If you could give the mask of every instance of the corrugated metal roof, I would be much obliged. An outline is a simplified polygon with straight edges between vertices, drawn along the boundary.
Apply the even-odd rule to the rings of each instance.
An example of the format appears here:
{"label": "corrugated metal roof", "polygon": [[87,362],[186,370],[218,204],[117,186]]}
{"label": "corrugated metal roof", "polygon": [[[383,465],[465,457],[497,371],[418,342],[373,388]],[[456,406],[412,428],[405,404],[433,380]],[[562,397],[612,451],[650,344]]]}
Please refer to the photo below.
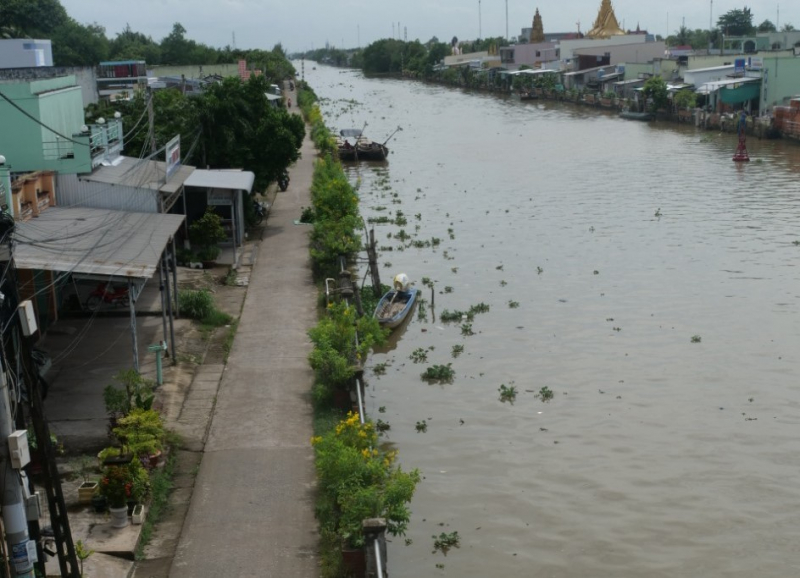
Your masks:
{"label": "corrugated metal roof", "polygon": [[160,257],[170,239],[185,220],[183,215],[139,213],[101,209],[51,207],[41,213],[38,218],[16,224],[14,232],[14,259],[18,268],[149,279],[156,272]]}
{"label": "corrugated metal roof", "polygon": [[121,161],[113,166],[99,166],[92,173],[79,176],[83,180],[118,185],[124,185],[139,188],[148,188],[158,190],[167,194],[175,193],[183,184],[186,179],[196,168],[186,165],[181,165],[167,183],[163,183],[166,173],[166,163],[161,161],[145,160],[130,157],[120,156]]}
{"label": "corrugated metal roof", "polygon": [[210,188],[234,190],[244,190],[249,193],[252,189],[255,177],[253,173],[249,171],[233,170],[216,170],[196,169],[184,182],[185,186],[190,187]]}

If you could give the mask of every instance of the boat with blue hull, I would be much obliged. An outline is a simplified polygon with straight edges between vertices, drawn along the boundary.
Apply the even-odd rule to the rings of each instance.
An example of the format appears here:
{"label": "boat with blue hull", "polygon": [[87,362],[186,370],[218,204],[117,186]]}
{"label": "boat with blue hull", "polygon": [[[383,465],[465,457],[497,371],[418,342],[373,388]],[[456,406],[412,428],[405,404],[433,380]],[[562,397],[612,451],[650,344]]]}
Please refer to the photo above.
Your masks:
{"label": "boat with blue hull", "polygon": [[409,287],[408,278],[403,274],[398,274],[394,280],[394,288],[383,295],[376,307],[374,316],[382,327],[393,328],[398,326],[407,318],[408,314],[412,311],[419,293],[418,289]]}

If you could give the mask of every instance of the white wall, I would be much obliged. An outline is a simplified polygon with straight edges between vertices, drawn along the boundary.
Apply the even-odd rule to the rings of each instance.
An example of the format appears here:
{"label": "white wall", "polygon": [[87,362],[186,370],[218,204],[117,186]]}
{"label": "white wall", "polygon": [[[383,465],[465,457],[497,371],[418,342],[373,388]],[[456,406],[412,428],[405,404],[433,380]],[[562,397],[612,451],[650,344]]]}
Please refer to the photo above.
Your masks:
{"label": "white wall", "polygon": [[602,56],[606,53],[610,53],[610,64],[615,65],[625,63],[640,63],[649,62],[655,59],[665,57],[666,46],[664,42],[653,42],[641,44],[631,44],[607,46],[598,47],[594,46],[585,48],[576,49],[572,52],[575,58],[579,55]]}
{"label": "white wall", "polygon": [[631,44],[642,44],[646,42],[647,35],[643,34],[631,34],[633,35],[615,36],[608,39],[592,39],[588,38],[564,40],[559,41],[560,51],[560,58],[563,60],[570,60],[574,57],[573,52],[578,49],[596,47],[598,48]]}

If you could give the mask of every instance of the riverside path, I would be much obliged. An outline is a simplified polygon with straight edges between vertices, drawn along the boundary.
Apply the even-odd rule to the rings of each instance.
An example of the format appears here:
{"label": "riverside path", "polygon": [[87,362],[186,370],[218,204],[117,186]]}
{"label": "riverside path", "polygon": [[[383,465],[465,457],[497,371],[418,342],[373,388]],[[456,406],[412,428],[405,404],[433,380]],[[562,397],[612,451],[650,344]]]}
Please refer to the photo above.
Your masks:
{"label": "riverside path", "polygon": [[300,159],[290,171],[291,182],[288,191],[276,194],[245,300],[238,329],[221,383],[207,441],[184,526],[170,573],[170,578],[253,577],[309,578],[319,575],[317,559],[318,535],[314,513],[314,455],[309,441],[312,434],[312,413],[310,394],[313,376],[307,360],[311,347],[306,331],[316,322],[315,308],[316,298],[309,261],[308,228],[292,224],[308,204],[315,152],[307,136]]}

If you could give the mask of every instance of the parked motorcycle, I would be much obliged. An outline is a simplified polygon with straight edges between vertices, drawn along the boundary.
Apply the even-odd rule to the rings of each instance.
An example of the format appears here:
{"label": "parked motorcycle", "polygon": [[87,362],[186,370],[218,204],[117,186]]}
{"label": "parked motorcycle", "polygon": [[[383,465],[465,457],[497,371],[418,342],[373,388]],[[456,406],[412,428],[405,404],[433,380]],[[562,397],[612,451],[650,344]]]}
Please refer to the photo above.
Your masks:
{"label": "parked motorcycle", "polygon": [[255,215],[254,221],[255,225],[259,225],[266,217],[269,211],[269,204],[265,202],[253,200],[253,207]]}
{"label": "parked motorcycle", "polygon": [[116,305],[125,306],[129,305],[129,293],[127,288],[123,287],[114,288],[105,283],[99,283],[95,290],[90,293],[85,303],[86,308],[93,312],[98,310],[102,304]]}
{"label": "parked motorcycle", "polygon": [[278,179],[278,185],[281,192],[283,192],[287,190],[289,183],[289,178],[288,173],[284,172]]}

